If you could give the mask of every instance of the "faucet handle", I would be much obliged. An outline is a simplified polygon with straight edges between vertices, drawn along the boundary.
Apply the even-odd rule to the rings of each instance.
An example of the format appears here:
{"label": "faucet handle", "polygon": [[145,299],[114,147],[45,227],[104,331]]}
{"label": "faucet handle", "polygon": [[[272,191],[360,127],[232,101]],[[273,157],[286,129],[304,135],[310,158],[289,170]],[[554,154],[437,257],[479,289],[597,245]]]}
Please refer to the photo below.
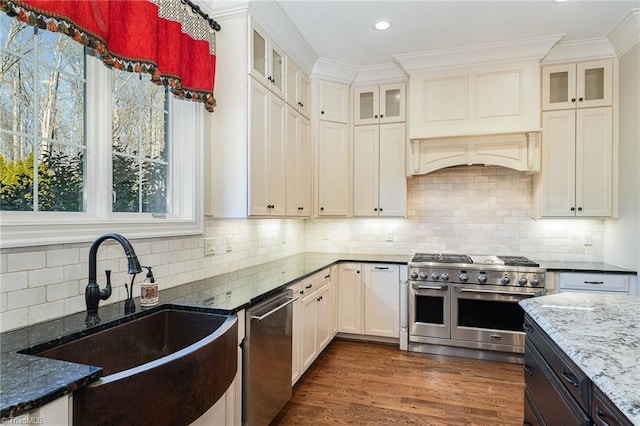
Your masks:
{"label": "faucet handle", "polygon": [[104,289],[100,290],[100,298],[101,300],[105,300],[109,298],[110,297],[112,293],[111,278],[111,270],[107,269],[109,270],[105,270],[106,280],[106,286]]}

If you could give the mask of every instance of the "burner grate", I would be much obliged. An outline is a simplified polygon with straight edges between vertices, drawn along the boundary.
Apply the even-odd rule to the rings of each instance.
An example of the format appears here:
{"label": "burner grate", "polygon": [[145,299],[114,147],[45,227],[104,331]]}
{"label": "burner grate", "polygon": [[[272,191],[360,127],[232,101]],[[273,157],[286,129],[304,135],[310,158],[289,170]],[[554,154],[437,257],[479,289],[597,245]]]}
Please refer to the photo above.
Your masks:
{"label": "burner grate", "polygon": [[415,253],[413,259],[412,257],[412,262],[426,262],[449,263],[473,263],[471,259],[468,255],[458,254],[444,254],[422,253]]}
{"label": "burner grate", "polygon": [[535,267],[539,267],[539,264],[525,257],[521,256],[496,256],[500,259],[508,266],[520,266]]}

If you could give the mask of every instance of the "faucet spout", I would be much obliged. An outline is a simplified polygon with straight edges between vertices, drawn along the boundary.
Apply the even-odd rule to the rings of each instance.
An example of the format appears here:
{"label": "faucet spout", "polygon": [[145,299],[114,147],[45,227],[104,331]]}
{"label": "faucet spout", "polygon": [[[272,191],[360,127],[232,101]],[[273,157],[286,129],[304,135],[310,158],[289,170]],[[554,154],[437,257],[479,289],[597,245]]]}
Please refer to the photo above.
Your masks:
{"label": "faucet spout", "polygon": [[105,289],[100,290],[97,280],[96,274],[97,252],[100,245],[107,239],[113,239],[119,242],[123,249],[127,258],[128,264],[128,274],[136,274],[142,272],[139,261],[131,244],[124,236],[116,233],[108,233],[97,238],[92,244],[89,251],[89,281],[85,290],[85,300],[87,308],[87,315],[85,319],[85,323],[88,327],[99,323],[98,308],[99,301],[108,299],[111,295],[112,290],[110,279],[110,271],[106,271],[107,281]]}

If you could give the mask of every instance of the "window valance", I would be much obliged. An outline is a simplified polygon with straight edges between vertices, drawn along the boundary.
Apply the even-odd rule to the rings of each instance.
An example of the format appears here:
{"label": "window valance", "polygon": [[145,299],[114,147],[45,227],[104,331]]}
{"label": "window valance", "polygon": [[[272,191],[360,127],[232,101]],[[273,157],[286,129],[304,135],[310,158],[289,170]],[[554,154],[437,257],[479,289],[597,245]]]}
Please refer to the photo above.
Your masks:
{"label": "window valance", "polygon": [[214,88],[216,60],[214,28],[220,29],[216,22],[203,16],[199,9],[185,0],[0,0],[0,9],[19,20],[44,30],[63,33],[80,43],[96,50],[104,63],[108,66],[127,71],[150,74],[152,83],[169,86],[175,96],[203,103],[208,111],[212,112],[215,105]]}

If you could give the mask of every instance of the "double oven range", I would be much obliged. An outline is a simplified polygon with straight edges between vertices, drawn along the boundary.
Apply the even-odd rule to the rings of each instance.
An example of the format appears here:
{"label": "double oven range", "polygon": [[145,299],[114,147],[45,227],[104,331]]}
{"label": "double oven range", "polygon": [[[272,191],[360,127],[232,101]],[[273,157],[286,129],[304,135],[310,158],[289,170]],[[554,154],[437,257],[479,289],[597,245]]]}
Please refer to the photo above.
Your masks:
{"label": "double oven range", "polygon": [[521,362],[524,349],[525,334],[523,330],[524,314],[518,303],[522,299],[544,295],[546,270],[527,258],[516,256],[494,256],[416,253],[409,263],[408,298],[408,349],[413,351],[516,362]]}

